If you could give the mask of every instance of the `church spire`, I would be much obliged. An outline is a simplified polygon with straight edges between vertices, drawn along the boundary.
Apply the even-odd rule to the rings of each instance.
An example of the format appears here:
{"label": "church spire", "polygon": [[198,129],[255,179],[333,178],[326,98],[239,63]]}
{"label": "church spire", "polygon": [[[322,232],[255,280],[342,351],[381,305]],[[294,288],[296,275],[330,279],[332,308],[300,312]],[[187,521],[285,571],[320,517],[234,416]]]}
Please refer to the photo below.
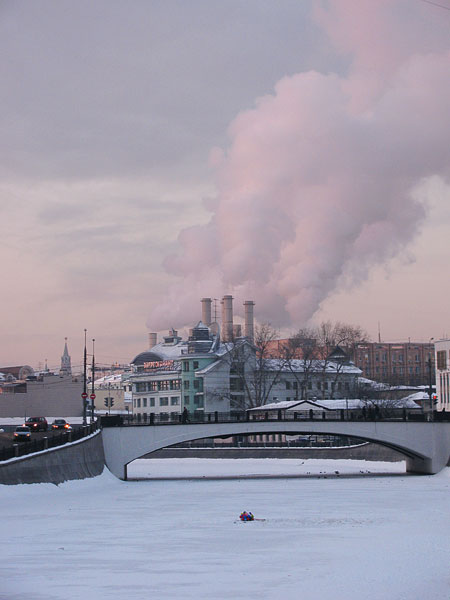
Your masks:
{"label": "church spire", "polygon": [[71,366],[71,358],[68,351],[67,340],[67,336],[65,339],[65,344],[63,354],[61,358],[61,363],[60,372],[70,375],[72,373]]}

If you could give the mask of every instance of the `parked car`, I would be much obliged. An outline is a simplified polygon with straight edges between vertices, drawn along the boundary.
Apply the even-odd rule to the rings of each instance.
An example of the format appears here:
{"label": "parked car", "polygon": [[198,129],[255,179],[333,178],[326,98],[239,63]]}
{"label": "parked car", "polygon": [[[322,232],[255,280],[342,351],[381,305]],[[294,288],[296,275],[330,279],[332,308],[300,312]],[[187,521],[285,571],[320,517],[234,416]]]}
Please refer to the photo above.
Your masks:
{"label": "parked car", "polygon": [[31,432],[29,427],[27,426],[18,426],[15,430],[13,436],[14,441],[31,441]]}
{"label": "parked car", "polygon": [[70,431],[72,430],[72,426],[63,419],[55,419],[52,424],[52,430],[57,430],[61,429],[66,431]]}
{"label": "parked car", "polygon": [[26,420],[26,421],[24,425],[29,427],[31,431],[47,431],[48,429],[48,425],[47,421],[45,417],[31,417]]}

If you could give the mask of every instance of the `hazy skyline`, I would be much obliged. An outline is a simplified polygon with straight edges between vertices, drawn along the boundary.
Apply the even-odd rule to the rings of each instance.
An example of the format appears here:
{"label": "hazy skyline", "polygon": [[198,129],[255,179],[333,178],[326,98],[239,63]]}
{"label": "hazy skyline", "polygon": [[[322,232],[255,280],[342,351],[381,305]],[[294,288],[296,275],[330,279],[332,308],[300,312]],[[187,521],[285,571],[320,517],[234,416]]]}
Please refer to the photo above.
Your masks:
{"label": "hazy skyline", "polygon": [[237,312],[245,299],[255,299],[255,316],[287,331],[304,326],[308,319],[333,319],[361,325],[376,339],[379,324],[383,340],[427,340],[450,333],[447,322],[450,173],[450,11],[420,0],[271,1],[133,1],[44,1],[37,3],[4,0],[0,3],[1,153],[0,213],[2,220],[2,306],[0,364],[58,365],[67,336],[73,364],[81,363],[84,328],[95,341],[99,362],[127,361],[147,346],[147,332],[191,325],[200,318],[200,297],[233,293]]}

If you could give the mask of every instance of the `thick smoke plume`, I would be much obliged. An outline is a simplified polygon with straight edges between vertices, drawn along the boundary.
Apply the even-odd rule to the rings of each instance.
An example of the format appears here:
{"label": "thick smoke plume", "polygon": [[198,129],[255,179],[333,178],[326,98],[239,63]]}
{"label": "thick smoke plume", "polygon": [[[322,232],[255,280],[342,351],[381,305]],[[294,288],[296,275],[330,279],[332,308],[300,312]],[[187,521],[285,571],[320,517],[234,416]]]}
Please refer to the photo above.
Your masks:
{"label": "thick smoke plume", "polygon": [[230,145],[226,151],[214,149],[211,161],[216,174],[217,197],[209,224],[183,230],[179,235],[180,253],[166,258],[166,271],[179,277],[170,293],[170,301],[151,315],[148,325],[154,329],[190,323],[200,314],[199,298],[231,292],[238,300],[255,299],[258,318],[276,325],[304,325],[319,308],[321,303],[342,284],[351,285],[363,281],[371,268],[398,255],[415,236],[425,216],[425,209],[411,193],[420,180],[432,175],[448,176],[450,165],[450,45],[448,35],[440,35],[439,19],[446,17],[450,26],[450,15],[431,11],[431,4],[358,0],[330,3],[315,15],[337,50],[352,58],[346,76],[309,71],[280,79],[273,94],[258,99],[254,108],[238,115],[229,128]]}

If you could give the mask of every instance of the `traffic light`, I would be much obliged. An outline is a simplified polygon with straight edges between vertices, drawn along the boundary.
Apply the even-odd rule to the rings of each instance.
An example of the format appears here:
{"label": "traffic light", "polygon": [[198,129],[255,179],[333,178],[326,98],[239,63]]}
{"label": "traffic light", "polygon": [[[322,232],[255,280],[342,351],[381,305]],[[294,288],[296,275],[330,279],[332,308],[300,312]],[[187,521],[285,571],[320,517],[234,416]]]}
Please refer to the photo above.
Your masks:
{"label": "traffic light", "polygon": [[114,404],[114,400],[112,397],[110,400],[110,406],[112,407]]}
{"label": "traffic light", "polygon": [[104,402],[105,407],[108,407],[108,398],[106,398],[105,397]]}
{"label": "traffic light", "polygon": [[432,397],[433,403],[435,405],[437,405],[438,401],[438,398],[436,394],[435,393]]}

